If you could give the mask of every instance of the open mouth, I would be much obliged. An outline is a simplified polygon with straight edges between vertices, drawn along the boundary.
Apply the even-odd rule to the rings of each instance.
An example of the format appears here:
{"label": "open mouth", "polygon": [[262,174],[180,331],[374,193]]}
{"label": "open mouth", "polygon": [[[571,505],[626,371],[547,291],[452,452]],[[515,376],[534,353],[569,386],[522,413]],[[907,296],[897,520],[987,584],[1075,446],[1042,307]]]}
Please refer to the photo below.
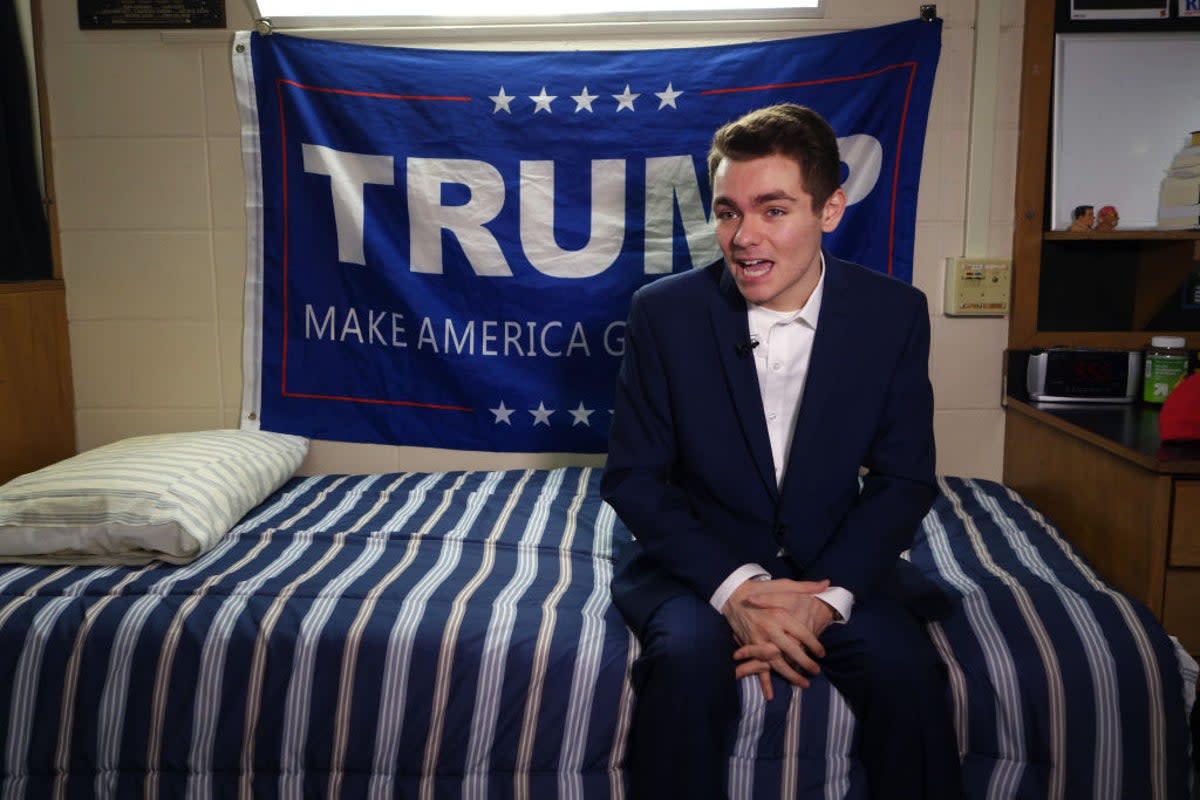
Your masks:
{"label": "open mouth", "polygon": [[739,259],[737,262],[740,270],[745,277],[752,278],[756,278],[766,275],[771,269],[773,265],[772,261],[761,259]]}

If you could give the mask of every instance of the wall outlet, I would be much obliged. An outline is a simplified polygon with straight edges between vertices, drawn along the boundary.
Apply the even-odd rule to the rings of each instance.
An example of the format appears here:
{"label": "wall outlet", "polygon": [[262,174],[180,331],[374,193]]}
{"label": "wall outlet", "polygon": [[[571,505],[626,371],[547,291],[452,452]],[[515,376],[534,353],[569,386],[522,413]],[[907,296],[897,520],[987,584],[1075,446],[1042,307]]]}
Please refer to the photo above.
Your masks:
{"label": "wall outlet", "polygon": [[1010,259],[951,257],[946,260],[944,303],[944,314],[952,316],[1004,316],[1009,312],[1012,267]]}

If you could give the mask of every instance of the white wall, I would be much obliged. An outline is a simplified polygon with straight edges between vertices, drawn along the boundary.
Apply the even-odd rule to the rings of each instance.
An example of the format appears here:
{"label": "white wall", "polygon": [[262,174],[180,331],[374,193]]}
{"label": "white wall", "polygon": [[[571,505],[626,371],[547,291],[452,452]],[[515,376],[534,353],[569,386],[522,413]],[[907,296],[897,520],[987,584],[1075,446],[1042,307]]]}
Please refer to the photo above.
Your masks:
{"label": "white wall", "polygon": [[[230,31],[79,31],[74,3],[42,3],[48,110],[71,341],[79,449],[86,449],[126,436],[152,432],[237,426],[241,388],[241,323],[245,246],[243,175],[229,51],[232,30],[252,26],[240,0],[227,0]],[[939,473],[999,479],[1002,471],[1003,415],[999,405],[1001,360],[1008,320],[948,318],[941,314],[944,258],[957,255],[1009,257],[1011,245],[1023,4],[1018,0],[979,0],[990,12],[977,16],[974,0],[953,0],[937,4],[946,25],[926,142],[917,223],[914,283],[929,295],[933,336],[932,370],[935,398]],[[602,458],[546,454],[489,454],[315,442],[303,472],[600,464]],[[910,0],[830,0],[820,31],[882,24],[914,17],[920,5]],[[984,56],[999,36],[994,73],[972,109],[977,19],[988,27],[980,32]],[[798,34],[791,31],[698,33],[680,44],[701,44]],[[972,203],[968,204],[968,159],[991,167],[974,173]],[[518,42],[461,40],[453,46],[523,46]],[[971,231],[987,251],[963,253]],[[626,36],[618,44],[653,47],[658,42]],[[563,46],[589,45],[591,38],[576,33]],[[971,140],[972,121],[988,135]]]}

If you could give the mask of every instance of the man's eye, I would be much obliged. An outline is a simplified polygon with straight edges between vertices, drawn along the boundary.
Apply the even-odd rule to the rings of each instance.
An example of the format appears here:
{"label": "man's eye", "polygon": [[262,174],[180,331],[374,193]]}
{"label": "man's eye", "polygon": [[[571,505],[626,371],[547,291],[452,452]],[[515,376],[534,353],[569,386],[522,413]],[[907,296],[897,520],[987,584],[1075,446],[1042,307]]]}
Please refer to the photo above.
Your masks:
{"label": "man's eye", "polygon": [[784,209],[780,208],[769,208],[766,215],[775,217],[782,216],[786,213]]}
{"label": "man's eye", "polygon": [[736,215],[736,212],[729,210],[721,210],[716,212],[716,218],[719,220],[727,220],[734,219]]}

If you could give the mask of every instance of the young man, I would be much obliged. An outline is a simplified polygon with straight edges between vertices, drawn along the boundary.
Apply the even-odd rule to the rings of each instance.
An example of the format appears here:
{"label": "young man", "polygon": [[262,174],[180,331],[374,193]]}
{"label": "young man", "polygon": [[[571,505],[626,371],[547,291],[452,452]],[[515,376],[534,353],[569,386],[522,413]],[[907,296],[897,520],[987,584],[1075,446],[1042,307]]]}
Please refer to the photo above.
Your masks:
{"label": "young man", "polygon": [[856,711],[870,797],[931,798],[959,796],[959,762],[947,707],[944,671],[919,622],[897,597],[899,559],[935,496],[932,392],[928,378],[929,320],[924,295],[904,283],[835,258],[822,250],[822,235],[836,229],[845,209],[836,136],[818,113],[789,103],[752,112],[716,131],[709,157],[714,222],[725,262],[652,282],[633,297],[602,492],[637,539],[616,565],[613,598],[643,646],[632,673],[637,699],[627,760],[633,798],[723,798],[739,703],[736,679],[754,675],[768,701],[789,702],[788,684],[806,688],[815,674],[826,675]]}

